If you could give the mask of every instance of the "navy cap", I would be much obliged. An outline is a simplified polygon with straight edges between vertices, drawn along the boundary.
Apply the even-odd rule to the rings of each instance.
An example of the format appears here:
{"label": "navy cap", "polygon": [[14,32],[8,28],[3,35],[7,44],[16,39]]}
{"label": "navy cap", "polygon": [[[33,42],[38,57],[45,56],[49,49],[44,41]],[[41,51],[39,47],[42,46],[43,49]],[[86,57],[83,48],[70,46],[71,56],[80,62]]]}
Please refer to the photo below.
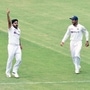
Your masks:
{"label": "navy cap", "polygon": [[78,17],[77,16],[73,16],[70,18],[68,19],[74,20],[78,20]]}

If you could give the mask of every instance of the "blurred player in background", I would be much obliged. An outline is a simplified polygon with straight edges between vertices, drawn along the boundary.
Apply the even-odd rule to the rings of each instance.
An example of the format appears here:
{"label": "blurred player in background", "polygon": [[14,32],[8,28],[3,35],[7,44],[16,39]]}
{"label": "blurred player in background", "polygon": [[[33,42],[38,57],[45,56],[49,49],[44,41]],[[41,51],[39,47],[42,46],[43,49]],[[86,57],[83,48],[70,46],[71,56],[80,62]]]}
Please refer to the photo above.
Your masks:
{"label": "blurred player in background", "polygon": [[[18,20],[16,19],[11,20],[10,17],[10,12],[11,11],[7,10],[7,14],[8,28],[8,58],[6,68],[6,75],[7,77],[11,77],[11,68],[12,70],[12,76],[16,77],[17,79],[19,77],[18,73],[18,69],[20,65],[21,61],[21,54],[22,56],[21,50],[22,48],[20,38],[20,33],[21,33],[19,28],[18,27]],[[12,62],[14,58],[15,56],[16,62],[13,67],[12,69]]]}
{"label": "blurred player in background", "polygon": [[74,16],[70,18],[72,22],[72,25],[69,26],[66,33],[63,38],[60,45],[63,46],[65,41],[67,40],[70,35],[70,48],[71,54],[75,68],[75,72],[76,74],[80,73],[80,67],[81,69],[80,62],[80,52],[82,47],[82,43],[83,33],[85,34],[86,40],[85,46],[88,47],[89,45],[89,34],[85,27],[78,23],[78,17],[76,16]]}

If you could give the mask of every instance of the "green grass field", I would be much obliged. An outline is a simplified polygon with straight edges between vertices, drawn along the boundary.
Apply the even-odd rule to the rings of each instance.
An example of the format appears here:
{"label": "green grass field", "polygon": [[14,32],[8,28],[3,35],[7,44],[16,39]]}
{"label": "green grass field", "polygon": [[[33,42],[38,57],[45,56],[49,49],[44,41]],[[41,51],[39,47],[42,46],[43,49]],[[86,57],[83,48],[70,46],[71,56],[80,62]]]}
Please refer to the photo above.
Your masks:
{"label": "green grass field", "polygon": [[[75,74],[74,73],[74,67],[71,58],[69,48],[69,38],[66,42],[64,47],[60,47],[60,42],[69,24],[71,24],[69,17],[76,15],[78,16],[80,21],[79,22],[87,28],[90,33],[90,16],[89,12],[90,4],[89,0],[81,0],[83,1],[75,0],[76,1],[68,0],[14,0],[16,1],[10,0],[3,0],[1,1],[0,2],[0,30],[0,62],[1,60],[0,67],[0,90],[90,90],[90,47],[88,48],[84,47],[85,39],[83,41],[83,47],[81,53],[81,59],[82,57],[81,64],[82,68],[81,69],[81,73],[77,75]],[[23,52],[22,63],[19,69],[19,73],[20,77],[19,79],[13,78],[7,78],[5,75],[5,70],[7,59],[7,42],[8,38],[7,31],[7,23],[6,14],[7,8],[9,8],[11,12],[11,18],[18,18],[19,20],[19,26],[22,32],[21,36],[23,48],[22,54]]]}

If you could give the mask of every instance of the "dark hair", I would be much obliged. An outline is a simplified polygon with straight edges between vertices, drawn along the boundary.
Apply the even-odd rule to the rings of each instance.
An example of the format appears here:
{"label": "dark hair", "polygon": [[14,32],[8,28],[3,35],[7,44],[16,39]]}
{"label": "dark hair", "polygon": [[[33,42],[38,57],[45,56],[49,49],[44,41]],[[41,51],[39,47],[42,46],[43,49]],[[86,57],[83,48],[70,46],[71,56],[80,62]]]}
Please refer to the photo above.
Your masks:
{"label": "dark hair", "polygon": [[16,20],[18,23],[18,19],[12,19],[12,25]]}

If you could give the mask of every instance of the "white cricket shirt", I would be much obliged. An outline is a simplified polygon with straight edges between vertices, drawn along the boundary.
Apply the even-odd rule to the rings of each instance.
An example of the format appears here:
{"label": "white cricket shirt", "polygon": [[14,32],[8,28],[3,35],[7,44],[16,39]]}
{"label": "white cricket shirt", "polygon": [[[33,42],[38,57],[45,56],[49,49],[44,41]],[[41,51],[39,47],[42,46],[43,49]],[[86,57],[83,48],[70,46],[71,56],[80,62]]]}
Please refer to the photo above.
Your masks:
{"label": "white cricket shirt", "polygon": [[62,40],[62,42],[65,42],[68,37],[70,36],[70,40],[73,41],[81,41],[83,37],[83,33],[85,33],[86,41],[90,40],[89,39],[89,34],[87,30],[86,31],[85,27],[80,24],[76,25],[78,26],[70,25],[67,30],[67,31],[64,36]]}
{"label": "white cricket shirt", "polygon": [[19,41],[20,37],[20,29],[19,28],[17,29],[12,26],[11,27],[8,31],[8,43],[11,44],[19,45],[20,43],[20,39]]}

